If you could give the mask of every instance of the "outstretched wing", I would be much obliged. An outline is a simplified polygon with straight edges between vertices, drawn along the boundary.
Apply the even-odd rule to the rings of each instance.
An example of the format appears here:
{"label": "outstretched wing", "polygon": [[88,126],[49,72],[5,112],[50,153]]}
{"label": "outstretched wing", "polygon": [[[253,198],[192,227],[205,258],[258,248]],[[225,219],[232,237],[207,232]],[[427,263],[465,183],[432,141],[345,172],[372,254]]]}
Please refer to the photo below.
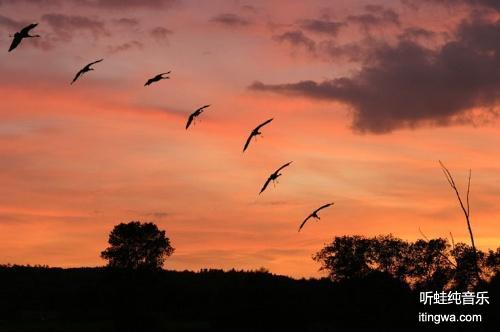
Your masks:
{"label": "outstretched wing", "polygon": [[292,161],[290,162],[289,162],[285,164],[279,168],[275,171],[275,174],[280,173],[278,172],[285,168],[289,166],[293,161]]}
{"label": "outstretched wing", "polygon": [[271,177],[268,177],[268,178],[262,188],[259,193],[259,196],[264,190],[265,192],[265,190],[271,181]]}
{"label": "outstretched wing", "polygon": [[85,68],[89,69],[91,66],[95,64],[103,61],[103,59],[101,59],[90,63],[85,66]]}
{"label": "outstretched wing", "polygon": [[188,129],[192,122],[195,116],[195,113],[197,112],[192,113],[189,117],[185,128],[186,128],[186,130]]}
{"label": "outstretched wing", "polygon": [[334,204],[333,202],[331,203],[329,203],[322,206],[315,210],[313,214],[318,212],[323,209],[328,207]]}
{"label": "outstretched wing", "polygon": [[72,84],[81,76],[84,71],[82,68],[75,76],[71,83]]}
{"label": "outstretched wing", "polygon": [[14,37],[9,49],[8,52],[10,52],[16,48],[20,43],[22,39],[22,37],[20,37],[20,34],[16,34]]}
{"label": "outstretched wing", "polygon": [[144,86],[147,86],[154,82],[154,79],[148,79],[146,83],[145,82]]}
{"label": "outstretched wing", "polygon": [[262,123],[254,129],[257,131],[262,127],[266,125],[272,121],[273,121],[273,118],[269,119]]}
{"label": "outstretched wing", "polygon": [[20,32],[20,34],[25,35],[27,35],[31,29],[32,30],[34,28],[39,24],[37,23],[33,23],[23,28]]}
{"label": "outstretched wing", "polygon": [[310,214],[301,224],[299,227],[298,232],[300,232],[300,231],[304,226],[309,219],[311,218],[312,214]]}
{"label": "outstretched wing", "polygon": [[211,105],[205,105],[201,107],[196,110],[199,111],[201,113],[204,109],[209,107]]}
{"label": "outstretched wing", "polygon": [[84,72],[91,70],[91,66],[104,60],[102,59],[95,61],[87,64],[82,70]]}
{"label": "outstretched wing", "polygon": [[245,151],[248,147],[250,143],[252,138],[254,135],[254,131],[252,131],[252,132],[247,139],[243,149],[243,152],[245,152]]}

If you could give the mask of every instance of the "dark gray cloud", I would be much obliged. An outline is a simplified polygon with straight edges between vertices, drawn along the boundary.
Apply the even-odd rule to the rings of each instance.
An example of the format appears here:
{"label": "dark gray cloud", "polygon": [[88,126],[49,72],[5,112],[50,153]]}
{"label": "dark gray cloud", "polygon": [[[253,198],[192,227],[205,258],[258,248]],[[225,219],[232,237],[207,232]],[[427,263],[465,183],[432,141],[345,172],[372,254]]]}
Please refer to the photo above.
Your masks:
{"label": "dark gray cloud", "polygon": [[113,20],[113,21],[115,24],[126,27],[135,27],[139,25],[139,20],[134,18],[120,18],[118,19]]}
{"label": "dark gray cloud", "polygon": [[46,22],[53,30],[56,35],[61,39],[65,41],[68,41],[72,39],[74,33],[78,31],[85,31],[91,33],[96,38],[102,36],[109,35],[108,31],[106,30],[104,22],[97,19],[90,18],[85,16],[70,16],[62,14],[54,14],[46,14],[42,16],[42,21]]}
{"label": "dark gray cloud", "polygon": [[474,109],[482,109],[484,114],[494,114],[494,109],[500,93],[500,44],[497,39],[500,34],[500,21],[491,22],[478,18],[472,18],[461,23],[457,29],[454,40],[447,42],[437,49],[429,49],[410,39],[401,38],[396,44],[379,43],[367,54],[359,72],[350,77],[345,77],[319,82],[308,80],[295,83],[270,85],[259,82],[253,83],[250,88],[257,91],[269,91],[282,94],[303,96],[316,99],[338,101],[349,105],[353,113],[353,129],[363,132],[384,133],[400,128],[413,127],[430,123],[434,125],[447,125],[457,122],[473,122],[470,111]]}
{"label": "dark gray cloud", "polygon": [[401,0],[401,2],[413,8],[417,9],[423,4],[440,5],[449,6],[466,5],[474,7],[479,7],[488,8],[496,10],[500,10],[500,1],[496,0]]}
{"label": "dark gray cloud", "polygon": [[81,6],[92,7],[103,9],[121,10],[138,9],[162,9],[171,7],[181,1],[179,0],[74,0],[75,3]]}
{"label": "dark gray cloud", "polygon": [[162,27],[156,27],[150,30],[150,34],[156,41],[161,42],[168,41],[168,37],[173,33],[172,31],[166,28]]}
{"label": "dark gray cloud", "polygon": [[231,13],[224,13],[213,17],[209,20],[212,22],[232,27],[245,26],[247,26],[251,24],[251,22],[245,18],[239,15]]}
{"label": "dark gray cloud", "polygon": [[410,27],[412,28],[408,28],[404,29],[399,38],[404,39],[410,40],[427,39],[431,39],[435,37],[436,33],[433,31],[428,30],[420,27]]}
{"label": "dark gray cloud", "polygon": [[337,36],[341,28],[345,24],[342,22],[336,22],[318,19],[305,19],[307,20],[302,20],[299,24],[302,29],[312,32],[332,36],[334,37]]}
{"label": "dark gray cloud", "polygon": [[242,9],[243,10],[253,14],[258,13],[259,10],[254,6],[250,5],[244,5],[241,7]]}
{"label": "dark gray cloud", "polygon": [[273,39],[279,42],[283,43],[283,42],[291,44],[292,46],[305,48],[308,52],[314,52],[316,47],[315,41],[308,37],[300,30],[291,30],[293,31],[288,31],[278,35],[273,36]]}
{"label": "dark gray cloud", "polygon": [[134,40],[121,44],[112,46],[108,46],[108,51],[113,54],[117,53],[122,52],[128,51],[132,49],[141,49],[143,48],[143,44],[138,41]]}
{"label": "dark gray cloud", "polygon": [[61,1],[59,0],[0,0],[0,5],[12,5],[16,4],[29,5],[36,5],[42,7],[53,6],[57,6],[61,5]]}
{"label": "dark gray cloud", "polygon": [[400,25],[399,15],[395,11],[391,9],[387,9],[382,6],[376,5],[368,5],[365,7],[366,13],[357,15],[350,15],[346,18],[346,22],[360,25],[363,29],[368,30],[375,27],[379,27],[389,25]]}
{"label": "dark gray cloud", "polygon": [[0,16],[0,28],[7,31],[14,32],[15,32],[20,29],[27,24],[27,22],[23,22],[11,19],[11,18],[1,15]]}
{"label": "dark gray cloud", "polygon": [[346,60],[350,62],[361,62],[366,58],[368,54],[366,50],[370,45],[370,41],[359,42],[355,42],[344,44],[339,44],[334,40],[325,40],[318,43],[316,48],[321,56],[329,61],[336,60]]}

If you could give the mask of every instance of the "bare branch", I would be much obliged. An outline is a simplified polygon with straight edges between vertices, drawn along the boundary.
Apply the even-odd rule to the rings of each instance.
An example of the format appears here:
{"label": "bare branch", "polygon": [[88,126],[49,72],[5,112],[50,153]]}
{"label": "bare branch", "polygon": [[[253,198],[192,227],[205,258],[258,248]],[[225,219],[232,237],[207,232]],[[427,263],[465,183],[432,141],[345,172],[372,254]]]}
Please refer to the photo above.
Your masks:
{"label": "bare branch", "polygon": [[469,169],[468,183],[467,190],[466,200],[467,208],[467,217],[470,218],[470,212],[469,195],[470,191],[471,175],[471,169]]}
{"label": "bare branch", "polygon": [[[455,268],[457,267],[456,263],[452,262],[448,256],[440,252],[438,253],[444,258]],[[430,242],[429,238],[424,234],[420,227],[418,228],[420,233],[427,242]]]}
{"label": "bare branch", "polygon": [[470,209],[469,198],[470,188],[471,174],[471,170],[469,170],[468,184],[466,197],[466,201],[467,207],[465,207],[460,194],[452,176],[450,172],[444,165],[440,160],[439,162],[442,169],[450,185],[454,191],[456,195],[461,208],[465,216],[466,221],[469,233],[474,254],[476,270],[477,276],[480,281],[480,272],[477,255],[477,251],[475,245],[474,238],[472,230],[469,215],[470,217]]}
{"label": "bare branch", "polygon": [[429,240],[425,234],[423,232],[420,227],[418,229],[420,233],[426,241],[430,241]]}

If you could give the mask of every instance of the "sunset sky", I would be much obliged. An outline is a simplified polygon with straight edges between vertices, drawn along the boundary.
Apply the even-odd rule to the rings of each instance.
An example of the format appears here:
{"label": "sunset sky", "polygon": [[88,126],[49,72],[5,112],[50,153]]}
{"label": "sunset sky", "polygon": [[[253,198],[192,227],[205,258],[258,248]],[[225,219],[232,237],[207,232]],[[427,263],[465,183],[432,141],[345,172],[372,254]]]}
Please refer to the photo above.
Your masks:
{"label": "sunset sky", "polygon": [[[500,136],[497,106],[500,94],[500,1],[486,0],[205,1],[197,0],[0,0],[0,262],[68,267],[105,265],[99,256],[114,225],[134,220],[151,221],[166,231],[176,251],[164,266],[169,269],[231,268],[244,269],[268,268],[271,272],[298,277],[323,276],[311,257],[336,235],[394,235],[411,241],[420,237],[419,226],[428,237],[448,237],[451,231],[456,241],[469,242],[465,220],[437,161],[442,159],[464,191],[469,167],[472,171],[471,216],[477,246],[483,250],[500,246]],[[43,37],[24,40],[15,51],[8,53],[12,34],[33,21],[40,24],[33,32]],[[252,128],[268,118],[275,118],[244,154],[241,149]],[[276,168],[293,160],[277,184],[258,196],[262,184]],[[298,226],[311,211],[332,200],[336,205],[320,212],[320,222],[310,221],[299,234]],[[212,104],[189,131],[184,129],[188,115],[204,104]],[[73,85],[69,84],[78,70],[101,57],[105,59]],[[172,78],[144,88],[146,79],[170,69]]]}

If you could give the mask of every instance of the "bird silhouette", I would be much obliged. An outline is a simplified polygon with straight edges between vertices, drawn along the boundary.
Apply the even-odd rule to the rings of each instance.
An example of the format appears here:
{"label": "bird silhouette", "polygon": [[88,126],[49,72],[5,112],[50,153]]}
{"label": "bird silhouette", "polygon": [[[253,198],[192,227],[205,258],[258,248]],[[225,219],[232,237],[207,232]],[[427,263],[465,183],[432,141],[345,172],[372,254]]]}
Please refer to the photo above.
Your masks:
{"label": "bird silhouette", "polygon": [[94,70],[91,66],[104,60],[102,59],[95,61],[88,64],[79,71],[75,76],[71,83],[72,84],[76,81],[77,81],[79,77],[87,72]]}
{"label": "bird silhouette", "polygon": [[152,84],[153,83],[157,82],[164,79],[168,79],[171,77],[165,77],[162,75],[167,75],[171,73],[171,71],[167,71],[169,72],[159,74],[155,76],[152,78],[148,79],[144,86],[148,86]]}
{"label": "bird silhouette", "polygon": [[204,109],[209,107],[211,105],[205,105],[199,108],[190,115],[187,122],[186,127],[185,126],[186,130],[187,130],[191,124],[204,110]]}
{"label": "bird silhouette", "polygon": [[304,226],[309,219],[311,218],[315,218],[318,220],[320,220],[320,218],[317,214],[319,211],[330,206],[334,204],[333,202],[324,205],[313,211],[301,224],[298,230],[300,233],[300,231]]}
{"label": "bird silhouette", "polygon": [[38,25],[38,23],[34,23],[25,27],[18,32],[14,33],[13,40],[8,51],[9,52],[10,52],[16,48],[21,42],[24,38],[36,38],[41,36],[39,35],[29,35],[29,32]]}
{"label": "bird silhouette", "polygon": [[253,129],[248,138],[244,146],[243,151],[244,152],[248,147],[253,137],[255,137],[262,134],[259,130],[264,126],[273,121],[273,118],[272,118],[268,120],[267,120],[259,125],[255,128]]}
{"label": "bird silhouette", "polygon": [[277,181],[278,177],[282,175],[283,174],[279,173],[281,170],[289,166],[292,162],[292,161],[285,164],[279,168],[269,176],[259,193],[259,195],[266,189],[270,182],[272,182]]}

